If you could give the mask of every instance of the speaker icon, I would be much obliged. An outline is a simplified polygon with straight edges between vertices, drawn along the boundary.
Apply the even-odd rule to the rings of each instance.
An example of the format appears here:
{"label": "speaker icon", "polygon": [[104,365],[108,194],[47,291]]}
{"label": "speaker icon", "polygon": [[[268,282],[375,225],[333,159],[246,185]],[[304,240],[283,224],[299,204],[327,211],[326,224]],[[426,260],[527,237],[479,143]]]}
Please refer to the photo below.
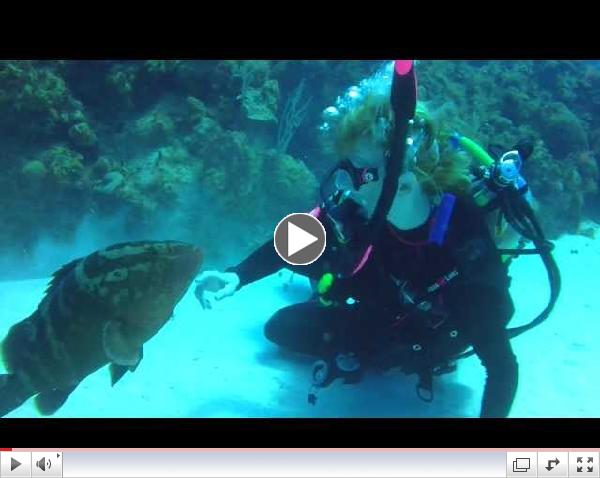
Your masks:
{"label": "speaker icon", "polygon": [[44,457],[41,458],[41,459],[36,462],[36,467],[41,469],[42,471],[46,471],[46,469],[50,469],[51,467],[51,460]]}

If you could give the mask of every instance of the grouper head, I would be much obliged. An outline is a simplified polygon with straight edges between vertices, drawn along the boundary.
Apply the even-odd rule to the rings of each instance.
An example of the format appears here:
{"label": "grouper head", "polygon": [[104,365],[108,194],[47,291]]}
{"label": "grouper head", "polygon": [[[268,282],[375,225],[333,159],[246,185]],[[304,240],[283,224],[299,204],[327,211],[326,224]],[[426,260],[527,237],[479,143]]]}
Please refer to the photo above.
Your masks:
{"label": "grouper head", "polygon": [[116,244],[87,257],[83,264],[83,269],[79,275],[78,282],[91,293],[99,296],[100,300],[110,308],[111,315],[126,323],[139,332],[139,340],[148,340],[170,317],[174,308],[181,299],[198,273],[202,262],[202,255],[199,249],[190,244],[176,241],[144,241]]}

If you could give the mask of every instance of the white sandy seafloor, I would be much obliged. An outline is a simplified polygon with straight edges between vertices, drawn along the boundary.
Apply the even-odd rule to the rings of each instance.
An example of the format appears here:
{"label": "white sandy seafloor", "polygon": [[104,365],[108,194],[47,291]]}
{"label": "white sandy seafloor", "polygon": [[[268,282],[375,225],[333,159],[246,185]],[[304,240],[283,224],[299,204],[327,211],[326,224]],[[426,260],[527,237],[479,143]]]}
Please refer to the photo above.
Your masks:
{"label": "white sandy seafloor", "polygon": [[[484,370],[476,357],[462,360],[456,373],[437,378],[435,383],[436,395],[433,403],[421,402],[414,393],[416,378],[395,372],[382,375],[367,374],[363,382],[357,385],[334,384],[320,393],[317,405],[307,404],[311,359],[283,352],[263,337],[263,325],[274,312],[285,305],[305,300],[309,294],[308,281],[297,275],[289,288],[282,285],[291,277],[286,273],[274,275],[243,289],[234,296],[219,303],[210,311],[202,310],[191,288],[176,308],[174,318],[145,346],[144,358],[135,373],[129,373],[112,389],[106,366],[84,380],[54,417],[476,417],[479,413],[484,381]],[[555,256],[562,272],[563,284],[562,294],[552,316],[544,323],[512,341],[520,366],[518,391],[510,417],[600,417],[600,381],[598,377],[600,362],[600,239],[593,240],[582,236],[565,236],[556,242]],[[547,303],[548,288],[545,270],[538,256],[523,256],[511,265],[512,292],[517,310],[511,326],[527,322],[541,311]],[[43,294],[47,280],[0,282],[0,337],[4,337],[9,327],[34,311]],[[37,417],[32,399],[7,417]]]}

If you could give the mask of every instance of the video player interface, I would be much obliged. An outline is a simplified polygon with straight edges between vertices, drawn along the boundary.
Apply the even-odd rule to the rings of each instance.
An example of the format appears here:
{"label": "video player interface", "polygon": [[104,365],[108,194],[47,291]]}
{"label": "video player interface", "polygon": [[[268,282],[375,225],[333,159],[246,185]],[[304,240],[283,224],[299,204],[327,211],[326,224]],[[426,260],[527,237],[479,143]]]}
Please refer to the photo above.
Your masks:
{"label": "video player interface", "polygon": [[130,478],[238,477],[242,478],[267,477],[293,478],[324,477],[361,478],[365,477],[430,478],[472,478],[549,477],[563,478],[580,477],[599,477],[599,449],[568,450],[498,449],[465,450],[445,449],[252,449],[115,449],[7,449],[0,453],[0,478],[27,477],[80,478]]}
{"label": "video player interface", "polygon": [[[342,419],[347,418],[600,418],[598,368],[600,362],[598,272],[600,268],[600,64],[599,60],[395,59],[223,59],[174,60],[128,59],[0,60],[0,418]],[[54,470],[54,459],[34,465],[32,471]],[[517,461],[513,473],[529,473],[526,459]],[[552,467],[561,468],[567,461],[558,457]],[[409,51],[397,48],[400,59]]]}

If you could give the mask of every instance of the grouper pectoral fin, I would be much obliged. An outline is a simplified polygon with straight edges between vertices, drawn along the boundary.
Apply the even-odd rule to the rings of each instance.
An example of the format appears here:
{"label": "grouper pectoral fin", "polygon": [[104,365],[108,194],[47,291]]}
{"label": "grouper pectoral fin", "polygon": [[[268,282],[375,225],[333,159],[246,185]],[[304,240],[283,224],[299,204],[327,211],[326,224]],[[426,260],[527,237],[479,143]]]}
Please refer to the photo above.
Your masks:
{"label": "grouper pectoral fin", "polygon": [[56,389],[48,392],[44,392],[37,395],[34,400],[39,413],[45,416],[52,415],[64,404],[72,392],[74,391],[78,384],[63,390]]}
{"label": "grouper pectoral fin", "polygon": [[111,379],[111,386],[113,386],[124,376],[127,371],[129,371],[129,367],[124,366],[113,363],[111,363],[109,368]]}
{"label": "grouper pectoral fin", "polygon": [[140,351],[140,360],[136,365],[132,366],[125,366],[114,363],[111,363],[109,368],[110,372],[111,380],[111,386],[114,386],[128,371],[133,372],[136,370],[139,363],[143,357],[143,348]]}
{"label": "grouper pectoral fin", "polygon": [[141,348],[132,346],[123,332],[123,326],[119,323],[114,321],[110,321],[104,326],[103,337],[103,347],[106,355],[111,363],[128,367],[135,367],[140,361],[142,357]]}

